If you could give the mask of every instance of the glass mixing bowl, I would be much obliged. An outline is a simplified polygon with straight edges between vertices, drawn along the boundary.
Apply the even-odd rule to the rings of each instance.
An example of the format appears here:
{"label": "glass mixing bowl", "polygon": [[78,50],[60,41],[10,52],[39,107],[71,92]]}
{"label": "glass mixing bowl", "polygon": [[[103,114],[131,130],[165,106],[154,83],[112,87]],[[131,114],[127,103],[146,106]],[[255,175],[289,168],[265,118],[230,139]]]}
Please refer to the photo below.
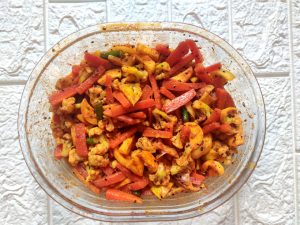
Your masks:
{"label": "glass mixing bowl", "polygon": [[[263,98],[258,84],[247,62],[226,42],[219,37],[201,28],[183,23],[155,22],[151,23],[111,23],[92,26],[74,33],[62,40],[47,52],[32,72],[25,87],[20,104],[19,111],[18,125],[19,139],[25,160],[33,176],[48,195],[60,204],[74,212],[90,218],[106,221],[156,221],[191,218],[205,213],[221,205],[240,189],[250,176],[259,158],[263,147],[265,132],[265,112]],[[120,202],[106,201],[103,195],[98,196],[88,190],[72,173],[68,163],[62,160],[58,161],[54,159],[53,153],[55,146],[50,127],[51,115],[49,111],[48,95],[54,90],[56,80],[70,71],[72,64],[78,64],[83,57],[84,50],[92,51],[106,49],[115,44],[135,44],[139,42],[153,46],[157,43],[167,43],[173,48],[181,41],[189,38],[197,40],[205,57],[205,65],[220,61],[227,68],[236,75],[236,79],[226,86],[232,95],[244,121],[245,144],[239,148],[239,152],[236,157],[236,161],[233,165],[226,167],[224,176],[216,178],[208,178],[206,182],[209,191],[181,194],[161,201],[151,196],[146,198],[143,204],[135,204]]]}

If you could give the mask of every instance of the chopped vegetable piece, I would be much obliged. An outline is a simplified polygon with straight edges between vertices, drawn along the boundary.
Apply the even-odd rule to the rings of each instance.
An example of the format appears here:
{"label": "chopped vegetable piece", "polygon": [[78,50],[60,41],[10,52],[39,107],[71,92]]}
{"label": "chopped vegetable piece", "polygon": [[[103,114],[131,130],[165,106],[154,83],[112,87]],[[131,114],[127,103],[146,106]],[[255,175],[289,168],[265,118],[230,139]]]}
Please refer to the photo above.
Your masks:
{"label": "chopped vegetable piece", "polygon": [[160,95],[157,83],[155,78],[153,74],[149,74],[149,79],[154,93],[155,103],[156,108],[161,109],[161,104]]}
{"label": "chopped vegetable piece", "polygon": [[98,187],[100,188],[109,186],[117,183],[120,182],[126,178],[122,172],[117,172],[113,174],[105,177],[103,178],[99,178],[93,181],[93,184]]}
{"label": "chopped vegetable piece", "polygon": [[130,125],[132,125],[137,124],[143,122],[140,120],[131,118],[131,117],[124,115],[119,115],[121,116],[114,117],[118,120],[124,122]]}
{"label": "chopped vegetable piece", "polygon": [[138,128],[132,128],[123,133],[119,135],[114,139],[110,140],[110,148],[113,149],[115,148],[123,142],[123,141],[132,136],[136,133],[137,129]]}
{"label": "chopped vegetable piece", "polygon": [[140,198],[132,194],[115,189],[108,189],[106,192],[106,199],[111,200],[124,201],[136,203],[143,203],[143,200]]}
{"label": "chopped vegetable piece", "polygon": [[153,94],[153,90],[152,89],[149,85],[145,85],[145,86],[142,91],[142,95],[140,99],[143,100],[145,100],[151,98],[152,94]]}
{"label": "chopped vegetable piece", "polygon": [[212,73],[212,72],[220,70],[222,66],[220,62],[213,64],[204,68],[205,72],[208,73]]}
{"label": "chopped vegetable piece", "polygon": [[189,114],[186,108],[184,106],[181,111],[182,113],[182,118],[184,122],[188,122],[189,120]]}
{"label": "chopped vegetable piece", "polygon": [[129,170],[123,166],[119,163],[118,162],[117,167],[127,178],[128,178],[132,181],[136,182],[141,180],[142,178],[134,174]]}
{"label": "chopped vegetable piece", "polygon": [[190,39],[189,39],[185,41],[189,47],[195,60],[196,65],[197,63],[201,63],[203,62],[203,58],[202,54],[201,54],[199,49],[196,44],[195,41],[194,41]]}
{"label": "chopped vegetable piece", "polygon": [[86,141],[88,145],[94,145],[95,143],[93,138],[89,137],[88,137]]}
{"label": "chopped vegetable piece", "polygon": [[157,44],[155,48],[158,52],[164,56],[169,56],[169,55],[171,52],[168,45],[162,44]]}
{"label": "chopped vegetable piece", "polygon": [[139,197],[141,196],[141,191],[139,190],[134,190],[136,191],[132,191],[132,194]]}
{"label": "chopped vegetable piece", "polygon": [[193,69],[191,66],[189,67],[175,76],[174,76],[169,79],[174,80],[181,82],[186,82],[190,79],[193,74]]}
{"label": "chopped vegetable piece", "polygon": [[113,101],[112,86],[112,80],[111,76],[108,75],[107,74],[105,83],[106,89],[105,88],[106,94],[106,99],[108,103],[113,103],[114,99]]}
{"label": "chopped vegetable piece", "polygon": [[49,100],[52,106],[55,106],[61,103],[64,99],[74,96],[77,92],[77,86],[70,86],[72,87],[65,88],[65,89],[61,91],[55,92],[49,96]]}
{"label": "chopped vegetable piece", "polygon": [[126,114],[130,117],[140,119],[146,119],[147,116],[146,113],[142,112],[136,112],[134,113]]}
{"label": "chopped vegetable piece", "polygon": [[114,171],[110,166],[106,166],[106,167],[101,168],[105,175],[108,176],[112,175],[114,172]]}
{"label": "chopped vegetable piece", "polygon": [[96,82],[99,83],[101,85],[105,85],[106,77],[106,76],[110,76],[113,79],[121,78],[122,76],[121,69],[119,68],[115,69],[106,70],[103,76],[101,76],[99,80]]}
{"label": "chopped vegetable piece", "polygon": [[164,87],[161,87],[160,89],[160,93],[164,95],[165,96],[170,99],[174,99],[176,96],[174,94]]}
{"label": "chopped vegetable piece", "polygon": [[75,137],[75,145],[77,154],[82,157],[87,157],[88,153],[88,151],[86,141],[86,132],[85,125],[82,123],[78,123],[80,124],[75,124],[71,127],[74,129]]}
{"label": "chopped vegetable piece", "polygon": [[119,152],[124,155],[129,155],[129,154],[132,150],[134,146],[135,142],[134,141],[135,139],[133,135],[132,137],[130,137],[123,141],[123,142],[119,148]]}
{"label": "chopped vegetable piece", "polygon": [[142,94],[142,91],[139,83],[127,83],[125,84],[121,84],[119,85],[120,89],[129,101],[133,106],[138,102]]}
{"label": "chopped vegetable piece", "polygon": [[86,181],[87,173],[84,168],[80,165],[78,165],[72,168],[72,170],[73,172],[80,181],[93,192],[96,194],[100,194],[101,193],[101,189],[100,189],[91,183],[92,182]]}
{"label": "chopped vegetable piece", "polygon": [[183,145],[184,147],[185,145],[189,140],[191,132],[191,130],[189,126],[188,125],[184,125],[181,130],[180,133],[180,138],[181,142]]}
{"label": "chopped vegetable piece", "polygon": [[84,120],[93,125],[97,125],[97,120],[96,113],[94,111],[93,107],[89,104],[85,98],[84,98],[82,102],[81,103],[81,108],[80,106],[81,112],[81,113],[83,116]]}
{"label": "chopped vegetable piece", "polygon": [[188,91],[192,89],[199,89],[204,87],[207,85],[204,83],[183,83],[175,80],[171,80],[172,79],[168,80],[164,80],[162,86],[169,90],[174,91],[182,92],[183,91]]}
{"label": "chopped vegetable piece", "polygon": [[148,108],[151,108],[155,103],[153,99],[149,99],[147,100],[143,100],[138,102],[135,106],[131,107],[128,109],[126,109],[120,105],[114,105],[110,107],[111,108],[104,111],[104,115],[111,117],[115,117],[121,115],[131,112],[140,110]]}
{"label": "chopped vegetable piece", "polygon": [[102,120],[103,118],[103,107],[102,103],[96,103],[95,106],[94,110],[96,114],[97,120]]}
{"label": "chopped vegetable piece", "polygon": [[191,89],[191,90],[177,97],[169,102],[168,102],[163,106],[163,110],[167,113],[168,113],[172,112],[188,103],[189,102],[196,96],[196,93],[194,89]]}
{"label": "chopped vegetable piece", "polygon": [[62,153],[63,145],[61,144],[59,145],[57,145],[54,151],[54,153],[55,159],[59,160],[63,158]]}
{"label": "chopped vegetable piece", "polygon": [[206,125],[214,122],[218,122],[220,119],[221,110],[217,108],[216,107],[210,116],[204,123],[204,125]]}
{"label": "chopped vegetable piece", "polygon": [[171,68],[170,73],[169,71],[170,75],[173,75],[177,73],[183,68],[192,62],[193,58],[194,58],[192,54],[188,54],[190,55],[187,55],[180,60],[180,62],[179,62]]}
{"label": "chopped vegetable piece", "polygon": [[73,65],[72,68],[72,73],[75,77],[76,76],[78,75],[80,70],[81,70],[81,66],[79,65]]}
{"label": "chopped vegetable piece", "polygon": [[133,183],[127,185],[127,188],[130,190],[137,191],[135,190],[140,190],[144,188],[149,184],[149,180],[147,179],[142,179],[139,181],[137,181]]}
{"label": "chopped vegetable piece", "polygon": [[220,123],[216,122],[212,122],[214,123],[211,123],[207,125],[205,125],[202,129],[204,134],[207,134],[220,128]]}
{"label": "chopped vegetable piece", "polygon": [[233,100],[229,93],[224,89],[218,88],[216,88],[217,104],[216,103],[217,108],[222,109],[229,107],[235,107],[234,101]]}
{"label": "chopped vegetable piece", "polygon": [[157,61],[159,58],[159,54],[157,50],[149,47],[145,45],[141,44],[137,44],[137,45],[136,49],[138,53],[145,54],[149,56],[154,60]]}
{"label": "chopped vegetable piece", "polygon": [[172,138],[172,132],[168,131],[156,130],[148,127],[148,128],[145,129],[143,133],[143,136],[147,137],[162,138]]}
{"label": "chopped vegetable piece", "polygon": [[86,80],[77,87],[77,91],[79,94],[83,94],[85,92],[90,88],[91,88],[94,83],[102,76],[105,70],[106,69],[102,66],[99,66],[93,75],[92,75]]}
{"label": "chopped vegetable piece", "polygon": [[97,67],[102,66],[106,69],[110,68],[110,62],[107,60],[106,60],[94,55],[87,52],[85,54],[85,59],[89,65],[95,68],[99,68]]}
{"label": "chopped vegetable piece", "polygon": [[188,53],[189,49],[189,47],[185,41],[181,42],[180,42],[174,51],[170,53],[170,54],[166,60],[167,63],[171,66],[175,65],[180,59]]}
{"label": "chopped vegetable piece", "polygon": [[194,171],[191,175],[190,179],[193,184],[198,185],[198,186],[202,184],[202,183],[205,179],[205,176],[199,174],[195,172]]}
{"label": "chopped vegetable piece", "polygon": [[122,57],[123,56],[123,52],[118,50],[112,51],[114,50],[106,52],[105,52],[101,54],[101,57],[105,59],[108,59],[108,56],[111,55],[117,57]]}
{"label": "chopped vegetable piece", "polygon": [[116,100],[120,102],[120,103],[124,108],[128,108],[132,106],[132,105],[123,93],[119,91],[115,91],[114,93],[113,91],[113,96]]}

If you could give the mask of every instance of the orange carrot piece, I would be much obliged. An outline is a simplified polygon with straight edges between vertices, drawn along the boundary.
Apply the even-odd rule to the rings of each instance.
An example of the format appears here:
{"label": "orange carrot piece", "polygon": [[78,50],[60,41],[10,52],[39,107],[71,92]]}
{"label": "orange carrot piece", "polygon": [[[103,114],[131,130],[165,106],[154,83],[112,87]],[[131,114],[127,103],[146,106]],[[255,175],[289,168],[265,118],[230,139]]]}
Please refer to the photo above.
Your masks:
{"label": "orange carrot piece", "polygon": [[142,91],[142,94],[140,99],[143,100],[145,100],[151,98],[152,94],[153,96],[153,91],[151,87],[149,85],[145,85],[145,86]]}
{"label": "orange carrot piece", "polygon": [[119,135],[116,136],[118,137],[114,137],[116,138],[109,141],[110,147],[112,149],[116,148],[119,145],[126,139],[132,136],[136,133],[137,129],[138,128],[132,128],[123,133]]}
{"label": "orange carrot piece", "polygon": [[180,70],[181,69],[188,65],[194,58],[195,57],[191,54],[184,56],[179,62],[172,67],[169,73],[171,74],[169,75],[173,75],[179,72]]}
{"label": "orange carrot piece", "polygon": [[113,96],[124,108],[128,108],[132,106],[132,105],[123,93],[119,91],[115,91],[114,93],[113,91]]}
{"label": "orange carrot piece", "polygon": [[125,201],[129,202],[138,203],[143,203],[143,200],[140,198],[132,194],[115,189],[108,189],[106,192],[106,199],[109,200]]}
{"label": "orange carrot piece", "polygon": [[112,77],[108,75],[107,74],[105,82],[106,90],[105,88],[106,94],[106,99],[108,103],[113,103],[114,99],[113,101],[112,85]]}
{"label": "orange carrot piece", "polygon": [[157,130],[153,129],[149,127],[148,127],[144,130],[143,135],[143,136],[147,137],[162,138],[172,138],[172,133],[171,131]]}
{"label": "orange carrot piece", "polygon": [[170,99],[174,99],[176,96],[171,92],[163,86],[160,88],[160,93],[164,95],[165,96]]}
{"label": "orange carrot piece", "polygon": [[161,108],[162,104],[161,106],[160,94],[156,80],[153,74],[149,74],[149,79],[154,93],[155,103],[156,108],[161,109]]}

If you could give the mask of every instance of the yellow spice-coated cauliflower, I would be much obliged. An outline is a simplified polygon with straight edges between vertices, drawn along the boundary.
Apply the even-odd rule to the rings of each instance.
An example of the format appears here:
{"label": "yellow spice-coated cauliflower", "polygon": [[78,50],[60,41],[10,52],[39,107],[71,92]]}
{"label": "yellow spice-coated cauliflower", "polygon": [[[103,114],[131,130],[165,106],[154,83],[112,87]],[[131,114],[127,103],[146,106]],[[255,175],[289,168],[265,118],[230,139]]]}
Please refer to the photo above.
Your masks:
{"label": "yellow spice-coated cauliflower", "polygon": [[104,136],[101,136],[100,139],[100,143],[95,146],[90,148],[90,152],[88,154],[88,159],[89,165],[97,167],[104,167],[108,165],[109,164],[109,160],[107,156],[104,155],[107,153],[109,147],[109,143],[108,142]]}
{"label": "yellow spice-coated cauliflower", "polygon": [[151,152],[151,153],[155,153],[156,152],[156,148],[147,137],[141,137],[137,140],[136,145],[136,146],[139,150],[140,149]]}
{"label": "yellow spice-coated cauliflower", "polygon": [[164,186],[168,184],[170,180],[170,168],[166,166],[161,162],[158,165],[158,166],[157,170],[155,174],[150,174],[149,177],[150,181],[151,181],[156,185],[162,185]]}
{"label": "yellow spice-coated cauliflower", "polygon": [[82,158],[77,154],[75,149],[71,149],[69,152],[69,156],[68,160],[69,162],[72,166],[76,166],[79,162],[83,161],[85,159]]}
{"label": "yellow spice-coated cauliflower", "polygon": [[70,113],[74,112],[75,108],[75,99],[74,97],[70,97],[70,98],[65,99],[62,101],[62,105],[61,110],[62,112],[70,114]]}

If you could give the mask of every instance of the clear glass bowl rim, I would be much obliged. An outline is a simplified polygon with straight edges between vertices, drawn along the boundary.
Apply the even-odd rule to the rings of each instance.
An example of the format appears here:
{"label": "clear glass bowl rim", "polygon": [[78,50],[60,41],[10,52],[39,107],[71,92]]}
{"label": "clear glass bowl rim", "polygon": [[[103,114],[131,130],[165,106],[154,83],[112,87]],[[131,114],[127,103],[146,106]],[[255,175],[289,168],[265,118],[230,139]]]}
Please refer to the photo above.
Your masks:
{"label": "clear glass bowl rim", "polygon": [[[23,91],[19,107],[18,118],[18,130],[20,146],[26,163],[32,175],[40,186],[51,198],[64,207],[80,215],[93,219],[104,221],[159,221],[172,220],[176,215],[176,220],[192,218],[206,213],[214,209],[223,204],[233,196],[246,182],[252,173],[258,161],[262,151],[264,143],[266,126],[266,115],[264,102],[260,87],[249,65],[237,51],[227,42],[218,36],[202,28],[190,24],[175,22],[125,22],[123,23],[103,23],[92,26],[76,31],[60,41],[46,52],[46,53],[37,64],[30,75]],[[64,49],[83,38],[94,33],[104,32],[136,30],[138,31],[149,30],[168,30],[166,29],[184,31],[196,34],[202,32],[221,47],[241,64],[241,66],[250,72],[246,75],[251,82],[256,101],[261,103],[258,107],[256,114],[258,121],[258,127],[256,135],[255,148],[249,160],[252,164],[251,169],[244,167],[242,172],[243,176],[238,177],[222,195],[210,202],[205,206],[186,209],[179,211],[152,215],[152,213],[124,215],[110,214],[106,212],[101,213],[92,211],[87,208],[75,204],[72,200],[67,198],[55,191],[45,177],[41,175],[39,168],[32,155],[28,149],[29,145],[26,136],[26,124],[27,110],[30,98],[36,83],[51,59],[59,54],[59,50]]]}

